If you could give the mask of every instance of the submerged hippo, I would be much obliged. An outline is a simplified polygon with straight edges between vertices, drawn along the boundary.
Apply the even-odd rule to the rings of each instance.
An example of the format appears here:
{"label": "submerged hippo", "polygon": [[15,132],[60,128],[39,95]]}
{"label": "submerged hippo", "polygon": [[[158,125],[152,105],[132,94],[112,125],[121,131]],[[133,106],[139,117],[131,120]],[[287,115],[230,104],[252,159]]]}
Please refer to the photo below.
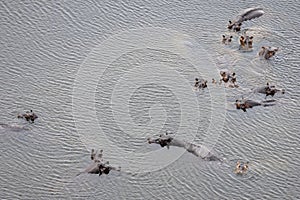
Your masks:
{"label": "submerged hippo", "polygon": [[268,82],[266,86],[255,89],[254,92],[261,93],[261,94],[265,94],[266,96],[266,97],[270,95],[273,97],[277,92],[281,92],[283,95],[285,92],[285,90],[283,89],[278,89],[274,86],[269,85],[269,84]]}
{"label": "submerged hippo", "polygon": [[229,86],[232,87],[238,87],[238,85],[236,85],[236,76],[235,72],[231,73],[229,70],[225,69],[223,70],[221,70],[220,72],[221,80],[220,78],[220,83],[221,85],[222,81],[225,83],[229,83],[227,82],[233,83]]}
{"label": "submerged hippo", "polygon": [[83,171],[77,174],[78,175],[82,174],[83,173],[99,174],[100,177],[103,173],[106,174],[110,174],[108,173],[112,170],[120,171],[121,169],[121,167],[114,167],[110,165],[108,161],[104,162],[104,161],[102,158],[102,154],[103,150],[100,150],[99,153],[93,149],[92,149],[91,153],[91,157],[92,163]]}
{"label": "submerged hippo", "polygon": [[228,36],[222,35],[222,43],[226,45],[230,44],[232,40],[233,36]]}
{"label": "submerged hippo", "polygon": [[197,78],[195,78],[195,84],[194,85],[195,89],[203,89],[207,87],[207,80],[202,79],[200,80]]}
{"label": "submerged hippo", "polygon": [[169,149],[170,146],[174,146],[183,148],[187,150],[189,152],[193,154],[206,160],[213,161],[223,161],[223,160],[214,155],[208,148],[204,146],[196,145],[186,141],[182,141],[177,139],[166,133],[167,134],[162,135],[158,135],[160,136],[156,138],[148,138],[148,143],[151,144],[153,143],[158,144],[162,147],[166,147],[165,146]]}
{"label": "submerged hippo", "polygon": [[244,10],[237,16],[235,20],[231,21],[229,21],[228,29],[233,29],[237,31],[239,31],[242,24],[242,22],[256,18],[261,16],[265,13],[264,12],[262,8],[255,7],[257,8],[249,8]]}
{"label": "submerged hippo", "polygon": [[256,106],[262,106],[266,107],[267,106],[272,106],[276,104],[274,104],[275,100],[264,101],[260,103],[261,102],[257,102],[252,100],[247,100],[243,99],[241,100],[236,100],[236,103],[235,104],[237,109],[240,109],[244,111],[245,113],[246,111],[246,109],[252,108]]}
{"label": "submerged hippo", "polygon": [[28,110],[25,114],[20,114],[16,117],[21,118],[25,118],[27,122],[28,121],[31,121],[33,123],[35,122],[33,121],[39,117],[31,110],[30,109],[30,113]]}
{"label": "submerged hippo", "polygon": [[240,36],[240,41],[239,39],[240,43],[240,49],[247,50],[251,50],[253,46],[253,36]]}
{"label": "submerged hippo", "polygon": [[220,82],[222,82],[222,81],[226,83],[231,79],[232,74],[229,70],[225,69],[220,71],[220,75],[221,77]]}
{"label": "submerged hippo", "polygon": [[274,56],[275,54],[279,49],[278,47],[272,47],[262,46],[260,52],[259,51],[259,56],[261,56],[263,58],[268,59]]}
{"label": "submerged hippo", "polygon": [[237,174],[241,175],[247,173],[247,172],[249,168],[249,162],[243,163],[243,164],[239,161],[238,161],[235,168],[234,172]]}

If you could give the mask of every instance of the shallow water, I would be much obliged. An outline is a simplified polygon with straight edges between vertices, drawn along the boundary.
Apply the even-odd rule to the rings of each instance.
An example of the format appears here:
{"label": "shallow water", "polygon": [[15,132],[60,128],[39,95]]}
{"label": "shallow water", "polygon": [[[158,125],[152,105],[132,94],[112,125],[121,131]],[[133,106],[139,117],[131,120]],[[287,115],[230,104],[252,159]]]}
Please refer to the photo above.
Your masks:
{"label": "shallow water", "polygon": [[[0,101],[2,116],[0,123],[0,161],[1,199],[60,199],[64,198],[93,199],[238,199],[300,199],[298,174],[300,158],[299,113],[299,56],[300,39],[298,34],[300,7],[296,1],[264,1],[258,4],[254,1],[236,2],[207,1],[175,2],[162,1],[98,2],[88,0],[84,2],[1,2]],[[225,159],[224,163],[205,161],[176,147],[168,149],[146,143],[147,138],[168,131],[175,132],[177,138],[208,146],[220,157]],[[238,51],[238,33],[232,33],[226,29],[228,19],[232,19],[240,10],[257,5],[264,8],[265,13],[262,17],[244,23],[242,28],[254,37],[254,46],[251,52]],[[245,113],[234,108],[234,99],[243,97],[263,101],[265,96],[251,93],[251,89],[264,85],[267,81],[287,90],[285,94],[275,94],[276,105],[271,107],[256,107]],[[122,167],[122,172],[112,172],[107,176],[84,174],[75,176],[90,163],[90,148],[104,149],[104,158],[113,165]],[[225,68],[236,72],[239,88],[227,88],[210,84],[211,78],[219,79],[217,71]],[[267,61],[258,58],[257,53],[262,45],[280,47],[279,53]],[[232,173],[237,160],[250,161],[250,171],[242,177]],[[15,117],[30,108],[40,117],[31,125]],[[208,89],[197,91],[192,88],[195,77],[201,77],[209,80]],[[233,35],[233,44],[224,46],[220,40],[223,33]]]}

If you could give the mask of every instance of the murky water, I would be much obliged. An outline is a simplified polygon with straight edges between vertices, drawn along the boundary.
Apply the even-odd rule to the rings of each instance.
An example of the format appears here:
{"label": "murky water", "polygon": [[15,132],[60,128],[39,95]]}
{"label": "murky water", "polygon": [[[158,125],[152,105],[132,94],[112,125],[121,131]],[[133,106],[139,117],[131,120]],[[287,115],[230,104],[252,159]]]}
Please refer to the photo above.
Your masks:
{"label": "murky water", "polygon": [[[299,113],[299,55],[300,39],[298,34],[300,9],[299,2],[265,1],[258,4],[254,1],[240,2],[205,1],[177,2],[160,1],[100,2],[91,1],[79,2],[15,2],[1,1],[0,96],[2,117],[0,121],[1,199],[96,199],[300,199],[298,174],[300,158]],[[208,162],[178,148],[162,149],[158,146],[146,144],[147,137],[167,131],[175,132],[177,138],[208,146],[220,157],[225,159],[224,163]],[[228,19],[232,19],[241,9],[261,5],[266,13],[260,18],[244,23],[242,28],[255,38],[252,52],[238,51],[238,33],[229,32],[226,27]],[[242,97],[263,101],[265,96],[251,93],[251,89],[269,82],[287,90],[285,94],[275,94],[276,105],[269,107],[256,107],[245,113],[234,108],[234,100]],[[107,176],[84,174],[75,176],[90,163],[90,148],[104,149],[104,158],[113,165],[122,167],[122,172],[112,172]],[[218,70],[226,68],[236,72],[239,88],[227,88],[209,83],[207,90],[195,91],[193,85],[195,77],[201,77],[209,80],[218,78]],[[263,45],[280,47],[280,51],[269,61],[260,59],[256,54]],[[237,160],[250,161],[250,171],[242,177],[232,173]],[[31,124],[16,118],[18,114],[30,109],[40,116],[35,123]],[[232,45],[223,45],[220,40],[223,33],[233,35]]]}

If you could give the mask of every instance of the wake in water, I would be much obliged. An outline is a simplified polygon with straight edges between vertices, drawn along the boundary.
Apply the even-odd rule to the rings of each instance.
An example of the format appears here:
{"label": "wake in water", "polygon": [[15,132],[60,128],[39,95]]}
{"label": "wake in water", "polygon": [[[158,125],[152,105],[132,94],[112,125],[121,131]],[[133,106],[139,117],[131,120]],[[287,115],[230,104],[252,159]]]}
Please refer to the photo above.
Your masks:
{"label": "wake in water", "polygon": [[209,161],[224,161],[220,158],[219,158],[212,153],[208,148],[202,145],[201,146],[199,145],[193,144],[189,142],[176,139],[169,134],[167,133],[163,135],[161,135],[157,138],[148,138],[148,142],[149,144],[153,143],[161,145],[161,147],[163,147],[167,146],[168,150],[170,146],[174,146],[183,148],[185,149],[196,156]]}
{"label": "wake in water", "polygon": [[0,129],[5,129],[13,131],[18,131],[27,130],[31,130],[27,127],[13,124],[10,124],[0,123]]}

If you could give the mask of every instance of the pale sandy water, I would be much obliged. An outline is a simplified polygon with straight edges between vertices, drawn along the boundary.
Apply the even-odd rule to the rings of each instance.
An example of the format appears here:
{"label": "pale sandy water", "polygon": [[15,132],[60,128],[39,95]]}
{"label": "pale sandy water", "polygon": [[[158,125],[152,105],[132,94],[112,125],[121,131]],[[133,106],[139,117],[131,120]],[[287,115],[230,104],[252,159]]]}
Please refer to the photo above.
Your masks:
{"label": "pale sandy water", "polygon": [[[99,2],[95,1],[41,2],[37,3],[1,1],[1,40],[0,94],[2,117],[0,121],[1,199],[193,199],[300,199],[299,162],[299,77],[299,26],[300,4],[296,1],[263,1],[258,4],[254,1],[229,2],[213,1],[170,2],[162,1]],[[195,143],[212,145],[214,153],[227,160],[223,164],[205,161],[185,152],[175,160],[157,168],[156,164],[143,160],[143,155],[161,148],[146,143],[147,137],[166,130],[176,131],[179,138],[191,139],[191,132]],[[226,28],[227,22],[241,10],[253,6],[264,7],[265,16],[243,24],[243,28],[255,36],[253,52],[238,52],[238,34],[234,34],[234,43],[228,47],[220,43],[222,33],[231,34]],[[225,89],[226,99],[213,100],[216,94],[223,94],[224,89],[210,84],[208,90],[195,92],[192,88],[194,78],[222,68],[228,68],[237,72],[240,89]],[[257,107],[245,113],[234,109],[233,102],[242,96],[260,101],[265,98],[261,95],[249,95],[250,89],[265,84],[267,80],[287,90],[284,95],[275,95],[276,105],[272,107]],[[104,148],[106,159],[123,168],[122,172],[111,172],[108,176],[86,175],[75,176],[90,163],[89,150],[93,147]],[[122,41],[120,36],[135,28],[137,33],[147,27],[150,34],[133,42],[138,47],[113,59],[112,52],[97,55],[102,48],[121,50],[127,46],[127,40]],[[86,95],[73,97],[77,90],[79,72],[89,65],[86,75],[98,69],[104,73],[94,75],[95,79],[86,85]],[[280,50],[270,61],[259,60],[257,53],[261,45],[279,46]],[[17,119],[15,115],[31,108],[40,118],[32,125]],[[236,176],[233,172],[234,163],[238,160],[250,161],[250,172],[244,176]],[[165,47],[161,40],[164,36],[172,41],[174,51],[167,51],[162,48],[145,48],[144,43],[150,37],[155,45]],[[218,135],[210,135],[209,128],[219,116],[225,121]],[[74,105],[74,102],[87,102],[91,86],[96,86],[93,95],[95,105]],[[161,150],[157,155],[165,158],[182,152],[175,148]],[[196,66],[186,58],[198,51],[201,66]],[[120,46],[114,43],[110,46],[104,43],[114,36]],[[85,111],[95,108],[94,116],[88,112],[78,114],[76,109]],[[150,32],[154,30],[164,30],[161,37]],[[100,133],[109,139],[110,143],[104,145]],[[114,60],[103,68],[104,58]],[[149,164],[150,172],[143,172],[144,163]],[[138,156],[131,160],[124,159],[124,155]],[[180,33],[173,36],[167,35],[173,31]],[[136,162],[134,170],[130,168],[132,162]],[[91,131],[87,126],[95,127]],[[216,100],[217,108],[213,107]],[[132,172],[139,169],[139,173]]]}

